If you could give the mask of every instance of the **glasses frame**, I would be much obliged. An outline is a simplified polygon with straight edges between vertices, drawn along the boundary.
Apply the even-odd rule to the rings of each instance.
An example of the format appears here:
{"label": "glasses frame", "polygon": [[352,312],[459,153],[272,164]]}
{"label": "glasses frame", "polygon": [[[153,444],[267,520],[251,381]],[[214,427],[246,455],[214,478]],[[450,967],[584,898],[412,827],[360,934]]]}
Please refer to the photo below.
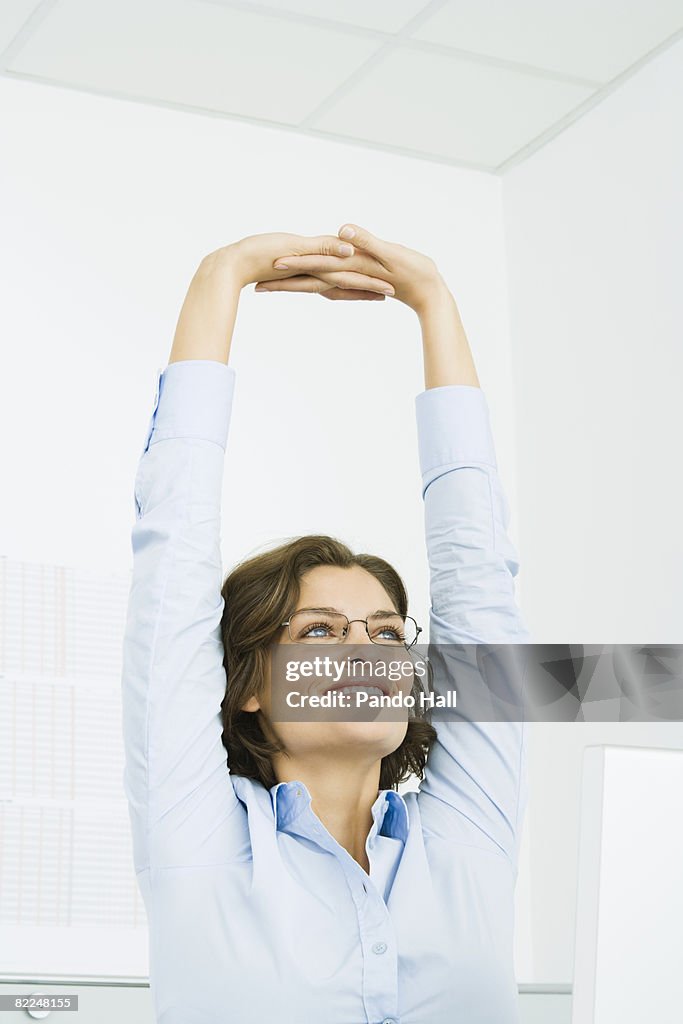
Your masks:
{"label": "glasses frame", "polygon": [[[345,618],[348,624],[345,631],[344,638],[340,641],[331,642],[323,640],[319,642],[326,646],[338,646],[346,642],[349,632],[351,623],[358,621],[364,623],[366,633],[370,642],[377,646],[388,647],[395,646],[391,644],[386,644],[372,640],[369,631],[367,619],[357,619],[349,620],[345,613],[337,612],[333,614],[341,615]],[[292,638],[290,626],[291,619],[300,611],[308,611],[315,612],[319,609],[298,609],[291,613],[286,621],[281,623],[281,627],[287,627],[290,640],[293,644],[309,646],[315,641],[296,640]],[[416,631],[415,639],[409,644],[402,642],[402,646],[409,651],[418,641],[422,628],[413,617],[409,615],[401,616],[400,613],[394,613],[403,619],[409,619],[414,623]],[[320,615],[330,615],[330,612],[325,612],[320,608]]]}

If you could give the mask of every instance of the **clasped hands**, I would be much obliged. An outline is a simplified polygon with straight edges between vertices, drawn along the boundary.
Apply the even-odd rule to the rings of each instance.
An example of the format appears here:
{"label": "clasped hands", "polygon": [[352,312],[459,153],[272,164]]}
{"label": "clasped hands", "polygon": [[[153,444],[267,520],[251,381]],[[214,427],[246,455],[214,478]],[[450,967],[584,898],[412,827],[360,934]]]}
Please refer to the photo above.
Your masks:
{"label": "clasped hands", "polygon": [[383,301],[388,294],[412,308],[419,314],[431,297],[446,286],[434,261],[428,256],[399,244],[380,239],[358,224],[346,223],[336,235],[304,236],[285,233],[265,233],[248,236],[211,253],[207,259],[213,261],[228,262],[242,286],[255,282],[255,291],[280,291],[317,293],[330,300],[362,300]]}

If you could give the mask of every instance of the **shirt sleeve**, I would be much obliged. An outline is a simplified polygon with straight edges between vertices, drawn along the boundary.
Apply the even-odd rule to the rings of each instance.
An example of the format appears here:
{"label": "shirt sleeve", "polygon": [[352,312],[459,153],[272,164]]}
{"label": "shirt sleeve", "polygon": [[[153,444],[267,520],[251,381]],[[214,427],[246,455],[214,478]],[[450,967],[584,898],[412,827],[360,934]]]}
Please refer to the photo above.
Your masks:
{"label": "shirt sleeve", "polygon": [[[459,665],[464,675],[477,670],[477,645],[527,643],[530,639],[515,600],[514,580],[519,568],[518,556],[507,534],[509,508],[499,477],[487,403],[481,388],[467,385],[453,385],[428,389],[416,396],[418,443],[425,514],[425,532],[430,578],[430,644],[439,646],[438,662]],[[484,848],[507,857],[516,875],[520,830],[528,794],[527,729],[524,721],[478,721],[476,713],[468,717],[467,702],[458,695],[457,709],[433,709],[431,718],[438,737],[430,751],[418,798],[424,827],[436,835]],[[449,686],[458,690],[458,672],[449,676]]]}
{"label": "shirt sleeve", "polygon": [[232,816],[238,802],[231,783],[222,735],[220,708],[226,685],[220,624],[223,610],[220,535],[220,513],[224,457],[232,405],[235,370],[212,359],[177,361],[158,371],[155,403],[135,477],[135,520],[132,530],[133,570],[122,651],[122,716],[125,757],[124,784],[132,827],[135,868],[211,863],[224,859],[230,847]]}

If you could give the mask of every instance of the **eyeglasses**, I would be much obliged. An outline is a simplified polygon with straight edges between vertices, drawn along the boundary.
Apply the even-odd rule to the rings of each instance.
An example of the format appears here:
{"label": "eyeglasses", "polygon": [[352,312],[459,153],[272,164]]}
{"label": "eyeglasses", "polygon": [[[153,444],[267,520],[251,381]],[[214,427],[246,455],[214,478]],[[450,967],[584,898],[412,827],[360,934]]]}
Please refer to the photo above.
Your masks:
{"label": "eyeglasses", "polygon": [[391,612],[377,612],[365,619],[349,620],[345,614],[339,612],[313,608],[296,610],[282,626],[287,626],[290,639],[293,643],[333,645],[343,643],[348,634],[351,622],[358,621],[363,622],[370,641],[377,644],[410,648],[414,645],[422,631],[414,618]]}

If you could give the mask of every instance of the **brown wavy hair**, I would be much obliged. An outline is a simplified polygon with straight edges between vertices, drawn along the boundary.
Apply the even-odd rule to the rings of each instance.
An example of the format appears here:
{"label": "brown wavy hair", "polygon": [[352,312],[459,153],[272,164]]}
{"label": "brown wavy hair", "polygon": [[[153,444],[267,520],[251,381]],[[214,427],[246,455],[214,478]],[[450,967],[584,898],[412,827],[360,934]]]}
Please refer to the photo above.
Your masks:
{"label": "brown wavy hair", "polygon": [[[364,553],[354,554],[346,544],[330,535],[304,535],[242,561],[225,578],[221,589],[224,605],[221,623],[226,679],[226,691],[221,706],[223,729],[222,740],[226,749],[231,773],[256,779],[269,789],[277,782],[271,759],[272,755],[285,751],[284,745],[265,736],[257,713],[240,710],[250,697],[259,695],[265,682],[270,648],[280,634],[282,623],[298,602],[302,575],[316,566],[361,567],[373,575],[391,597],[398,612],[403,615],[408,614],[408,597],[402,578],[389,563],[380,557]],[[410,713],[405,738],[397,749],[382,758],[379,789],[394,789],[413,774],[422,779],[429,749],[436,738],[436,731],[430,722],[430,714],[417,703]]]}

